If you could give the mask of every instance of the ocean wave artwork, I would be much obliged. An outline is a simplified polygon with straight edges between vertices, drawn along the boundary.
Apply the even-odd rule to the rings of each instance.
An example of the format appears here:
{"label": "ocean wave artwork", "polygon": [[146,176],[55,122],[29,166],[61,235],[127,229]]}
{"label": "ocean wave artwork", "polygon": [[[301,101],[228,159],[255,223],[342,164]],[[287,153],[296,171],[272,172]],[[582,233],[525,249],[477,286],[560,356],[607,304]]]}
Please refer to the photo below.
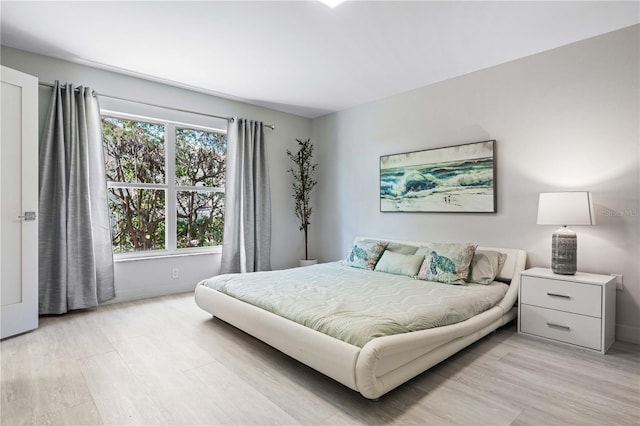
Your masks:
{"label": "ocean wave artwork", "polygon": [[382,212],[495,212],[495,169],[494,140],[422,151],[384,156],[380,160],[380,203]]}

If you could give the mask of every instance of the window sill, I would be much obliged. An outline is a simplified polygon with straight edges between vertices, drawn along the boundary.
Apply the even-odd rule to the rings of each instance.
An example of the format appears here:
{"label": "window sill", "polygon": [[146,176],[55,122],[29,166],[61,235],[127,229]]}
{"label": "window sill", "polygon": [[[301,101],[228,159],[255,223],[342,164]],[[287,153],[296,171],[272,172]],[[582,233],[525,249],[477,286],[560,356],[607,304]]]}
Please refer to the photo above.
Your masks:
{"label": "window sill", "polygon": [[182,257],[198,256],[220,254],[222,253],[222,247],[220,246],[208,251],[180,252],[176,252],[170,253],[166,252],[150,254],[138,255],[114,255],[114,263],[137,261],[151,260],[171,258]]}

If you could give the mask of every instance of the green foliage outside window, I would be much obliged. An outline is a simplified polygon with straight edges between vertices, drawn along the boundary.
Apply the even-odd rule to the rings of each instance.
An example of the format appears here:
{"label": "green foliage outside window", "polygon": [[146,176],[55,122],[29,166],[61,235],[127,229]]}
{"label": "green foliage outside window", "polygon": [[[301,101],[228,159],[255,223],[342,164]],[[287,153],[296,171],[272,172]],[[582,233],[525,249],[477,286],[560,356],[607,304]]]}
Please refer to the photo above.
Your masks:
{"label": "green foliage outside window", "polygon": [[164,125],[140,122],[110,117],[103,117],[102,122],[104,151],[105,149],[105,165],[107,181],[114,182],[143,183],[155,183],[160,184],[165,183],[165,154]]}
{"label": "green foliage outside window", "polygon": [[112,231],[112,244],[114,253],[122,253],[132,251],[165,250],[165,191],[152,189],[109,188],[109,203]]}
{"label": "green foliage outside window", "polygon": [[[175,176],[167,176],[166,163],[165,128],[174,129],[165,125],[103,116],[102,121],[107,180],[109,184],[109,206],[111,218],[113,253],[138,251],[161,250],[166,248],[167,208],[175,208],[176,216],[175,228],[177,248],[214,246],[221,244],[224,224],[224,193],[226,145],[226,135],[208,131],[175,127]],[[169,180],[175,179],[175,200],[166,200]],[[145,188],[136,188],[137,184],[144,184]]]}
{"label": "green foliage outside window", "polygon": [[222,244],[224,222],[223,218],[224,210],[224,193],[188,191],[179,191],[177,194],[177,248],[214,246]]}
{"label": "green foliage outside window", "polygon": [[[176,184],[180,186],[205,187],[215,187],[224,188],[225,177],[226,135],[191,129],[176,129]],[[224,224],[224,194],[219,192],[191,191],[177,191],[177,248],[212,246],[221,244]]]}

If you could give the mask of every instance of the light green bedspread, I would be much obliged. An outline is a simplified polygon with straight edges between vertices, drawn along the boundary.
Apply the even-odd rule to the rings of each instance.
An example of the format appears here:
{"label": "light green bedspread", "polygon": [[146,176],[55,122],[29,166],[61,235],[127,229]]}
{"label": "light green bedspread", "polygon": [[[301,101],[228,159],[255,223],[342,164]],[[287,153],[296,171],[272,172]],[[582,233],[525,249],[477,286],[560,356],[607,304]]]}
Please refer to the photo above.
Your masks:
{"label": "light green bedspread", "polygon": [[348,343],[361,347],[374,338],[453,324],[463,321],[495,306],[505,295],[509,285],[495,282],[490,285],[471,284],[464,286],[422,281],[407,277],[343,266],[340,261],[306,267],[277,271],[222,275],[206,280],[202,283],[222,293],[251,304]]}

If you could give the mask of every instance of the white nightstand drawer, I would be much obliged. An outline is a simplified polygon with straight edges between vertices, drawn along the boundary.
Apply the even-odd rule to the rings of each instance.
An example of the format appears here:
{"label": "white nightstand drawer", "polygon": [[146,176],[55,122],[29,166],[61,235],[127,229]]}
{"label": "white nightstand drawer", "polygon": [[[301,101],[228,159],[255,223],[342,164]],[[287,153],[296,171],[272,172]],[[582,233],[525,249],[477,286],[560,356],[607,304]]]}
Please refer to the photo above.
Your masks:
{"label": "white nightstand drawer", "polygon": [[521,285],[521,303],[532,305],[600,318],[602,314],[602,287],[597,285],[591,285],[554,279],[526,276],[522,276]]}
{"label": "white nightstand drawer", "polygon": [[597,318],[558,311],[523,304],[521,307],[521,332],[539,336],[596,350],[601,350],[601,320]]}

